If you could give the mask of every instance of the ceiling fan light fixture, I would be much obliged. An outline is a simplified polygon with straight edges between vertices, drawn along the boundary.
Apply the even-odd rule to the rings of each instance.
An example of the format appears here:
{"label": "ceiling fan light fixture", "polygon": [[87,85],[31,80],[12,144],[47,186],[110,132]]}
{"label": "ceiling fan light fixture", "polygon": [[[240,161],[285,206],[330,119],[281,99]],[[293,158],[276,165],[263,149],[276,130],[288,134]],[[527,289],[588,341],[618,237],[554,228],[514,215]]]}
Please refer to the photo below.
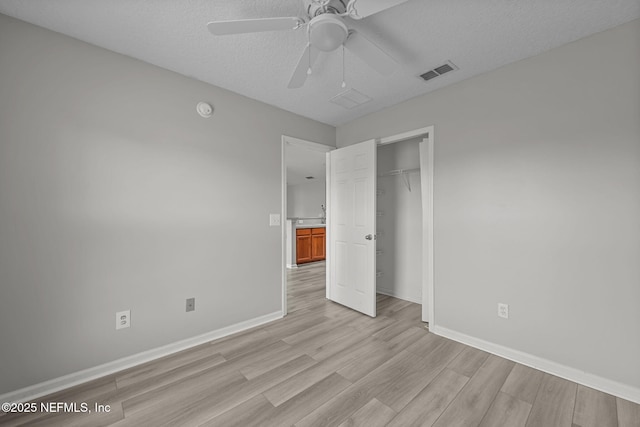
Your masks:
{"label": "ceiling fan light fixture", "polygon": [[334,51],[344,43],[348,36],[348,28],[339,17],[329,14],[325,14],[314,17],[309,24],[309,32],[310,44],[321,51],[328,52]]}

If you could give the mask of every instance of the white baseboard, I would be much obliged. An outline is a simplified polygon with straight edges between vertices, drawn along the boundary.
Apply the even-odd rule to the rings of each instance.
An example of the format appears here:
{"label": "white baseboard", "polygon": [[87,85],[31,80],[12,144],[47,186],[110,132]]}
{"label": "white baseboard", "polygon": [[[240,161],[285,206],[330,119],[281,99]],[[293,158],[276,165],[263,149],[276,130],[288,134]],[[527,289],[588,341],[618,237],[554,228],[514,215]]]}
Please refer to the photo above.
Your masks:
{"label": "white baseboard", "polygon": [[0,395],[0,402],[25,402],[77,385],[150,361],[214,340],[239,332],[282,318],[282,312],[278,311],[232,325],[200,335],[126,357],[97,366],[10,392]]}
{"label": "white baseboard", "polygon": [[513,361],[583,385],[621,398],[627,400],[640,404],[640,388],[635,387],[604,378],[575,368],[570,367],[514,349],[493,343],[442,327],[434,325],[429,331],[433,333],[491,353]]}
{"label": "white baseboard", "polygon": [[395,291],[384,288],[377,288],[376,291],[378,293],[396,298],[411,302],[418,304],[422,304],[422,301],[419,299],[415,299],[404,294],[395,292]]}

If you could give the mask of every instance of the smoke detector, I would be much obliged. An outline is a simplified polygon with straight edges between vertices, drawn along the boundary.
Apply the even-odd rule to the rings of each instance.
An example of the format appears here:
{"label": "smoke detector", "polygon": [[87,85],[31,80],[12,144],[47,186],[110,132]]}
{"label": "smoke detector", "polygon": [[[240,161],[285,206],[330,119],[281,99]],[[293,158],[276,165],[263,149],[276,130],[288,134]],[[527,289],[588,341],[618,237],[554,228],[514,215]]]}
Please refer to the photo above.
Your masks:
{"label": "smoke detector", "polygon": [[212,116],[213,112],[213,107],[209,104],[205,102],[199,102],[196,107],[198,114],[204,118],[209,118]]}

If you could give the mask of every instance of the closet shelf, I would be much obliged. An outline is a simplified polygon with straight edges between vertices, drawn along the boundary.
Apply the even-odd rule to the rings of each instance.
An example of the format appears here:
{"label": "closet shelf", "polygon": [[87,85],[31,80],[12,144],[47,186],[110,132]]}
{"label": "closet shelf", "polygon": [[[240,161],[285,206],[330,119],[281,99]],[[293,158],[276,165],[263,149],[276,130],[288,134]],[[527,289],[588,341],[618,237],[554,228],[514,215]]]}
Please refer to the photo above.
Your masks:
{"label": "closet shelf", "polygon": [[392,170],[378,175],[378,177],[397,176],[402,176],[404,182],[409,192],[411,192],[411,185],[408,174],[416,172],[420,173],[420,168],[414,168],[412,169],[402,169]]}
{"label": "closet shelf", "polygon": [[420,168],[414,168],[410,169],[400,169],[388,171],[377,175],[380,177],[393,176],[418,172],[420,172]]}

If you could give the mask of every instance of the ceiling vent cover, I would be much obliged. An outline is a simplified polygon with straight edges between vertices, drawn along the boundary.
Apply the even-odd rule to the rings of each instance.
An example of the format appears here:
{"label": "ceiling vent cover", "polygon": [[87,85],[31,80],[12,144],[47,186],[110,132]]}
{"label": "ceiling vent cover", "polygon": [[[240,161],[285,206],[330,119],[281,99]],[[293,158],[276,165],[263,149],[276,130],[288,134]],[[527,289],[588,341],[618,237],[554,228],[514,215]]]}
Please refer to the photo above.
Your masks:
{"label": "ceiling vent cover", "polygon": [[439,76],[439,74],[433,70],[431,70],[419,76],[424,80],[427,81]]}
{"label": "ceiling vent cover", "polygon": [[347,109],[351,109],[368,102],[372,100],[370,97],[354,89],[350,89],[341,93],[330,99],[330,102],[334,103],[343,107]]}
{"label": "ceiling vent cover", "polygon": [[424,81],[428,81],[451,71],[458,70],[457,66],[450,61],[444,64],[426,72],[420,75],[420,76]]}

